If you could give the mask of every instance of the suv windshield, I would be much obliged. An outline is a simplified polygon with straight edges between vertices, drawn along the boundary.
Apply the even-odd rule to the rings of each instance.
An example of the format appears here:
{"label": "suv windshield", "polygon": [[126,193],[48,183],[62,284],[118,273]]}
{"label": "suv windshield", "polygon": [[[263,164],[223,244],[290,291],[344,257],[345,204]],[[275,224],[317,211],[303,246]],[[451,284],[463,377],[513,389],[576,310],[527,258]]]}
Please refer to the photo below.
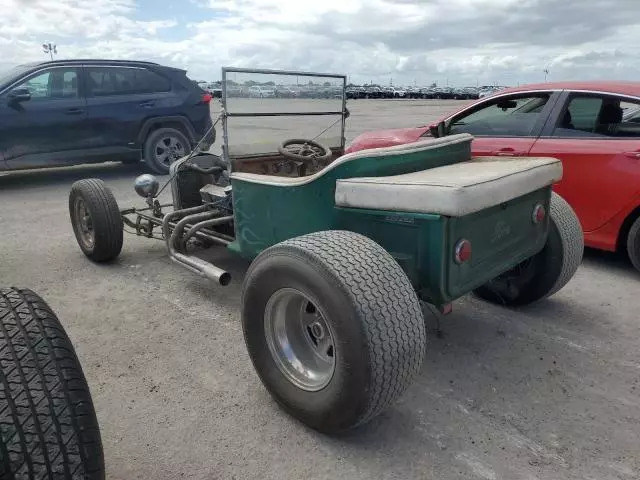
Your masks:
{"label": "suv windshield", "polygon": [[4,88],[7,84],[11,83],[15,79],[30,68],[26,65],[20,65],[10,68],[0,68],[0,89]]}

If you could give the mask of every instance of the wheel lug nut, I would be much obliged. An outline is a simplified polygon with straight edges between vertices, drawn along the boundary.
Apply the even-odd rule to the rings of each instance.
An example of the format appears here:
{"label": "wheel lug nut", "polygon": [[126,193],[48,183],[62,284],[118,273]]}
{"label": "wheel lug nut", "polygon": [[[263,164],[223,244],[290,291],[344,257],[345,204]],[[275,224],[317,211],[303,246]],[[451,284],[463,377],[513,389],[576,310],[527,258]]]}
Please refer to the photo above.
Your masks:
{"label": "wheel lug nut", "polygon": [[322,339],[324,336],[324,330],[322,326],[319,322],[314,322],[311,326],[311,331],[315,338],[318,339]]}

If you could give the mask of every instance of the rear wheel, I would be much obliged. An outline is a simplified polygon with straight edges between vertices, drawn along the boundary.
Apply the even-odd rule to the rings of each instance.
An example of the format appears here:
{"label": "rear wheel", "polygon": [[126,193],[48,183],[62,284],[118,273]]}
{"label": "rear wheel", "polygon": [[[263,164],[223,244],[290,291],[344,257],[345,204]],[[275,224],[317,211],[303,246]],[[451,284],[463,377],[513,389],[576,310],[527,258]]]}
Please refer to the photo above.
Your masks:
{"label": "rear wheel", "polygon": [[180,131],[173,128],[161,128],[151,132],[147,138],[144,145],[144,158],[147,164],[152,171],[158,174],[168,174],[172,163],[190,153],[191,147],[188,138]]}
{"label": "rear wheel", "polygon": [[123,221],[116,200],[111,191],[101,179],[84,179],[73,183],[69,197],[69,206],[70,218],[77,241],[84,254],[95,262],[106,262],[112,260],[118,256],[122,248],[123,242]]}
{"label": "rear wheel", "polygon": [[74,479],[101,480],[105,478],[103,452],[98,424],[88,385],[73,347],[62,325],[44,300],[30,290],[11,288],[0,290],[0,478],[11,480],[51,479],[70,480]]}
{"label": "rear wheel", "polygon": [[313,428],[327,433],[343,431],[368,421],[387,407],[404,392],[421,368],[425,349],[425,329],[421,306],[409,280],[394,258],[375,242],[361,235],[343,231],[323,231],[288,240],[264,251],[254,260],[245,278],[242,297],[242,323],[246,345],[255,369],[269,392],[289,414]]}
{"label": "rear wheel", "polygon": [[627,252],[630,260],[633,266],[640,272],[640,217],[635,220],[635,221],[632,225],[628,234],[627,239]]}
{"label": "rear wheel", "polygon": [[584,240],[582,228],[576,214],[566,201],[556,193],[552,193],[550,210],[549,232],[547,242],[542,250],[536,255],[528,259],[474,291],[476,295],[483,299],[494,303],[513,306],[526,305],[553,295],[566,285],[575,273],[582,260],[584,248]]}

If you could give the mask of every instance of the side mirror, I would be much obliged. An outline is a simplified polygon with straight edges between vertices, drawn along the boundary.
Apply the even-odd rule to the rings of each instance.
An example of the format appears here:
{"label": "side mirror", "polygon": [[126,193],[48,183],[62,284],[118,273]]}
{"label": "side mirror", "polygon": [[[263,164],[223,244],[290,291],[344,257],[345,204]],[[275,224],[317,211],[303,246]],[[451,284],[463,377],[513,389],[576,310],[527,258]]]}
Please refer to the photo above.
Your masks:
{"label": "side mirror", "polygon": [[433,124],[429,126],[429,130],[431,134],[434,138],[437,138],[444,137],[446,133],[445,130],[445,121],[441,121],[436,124]]}
{"label": "side mirror", "polygon": [[28,88],[24,87],[17,87],[9,92],[8,98],[10,102],[17,103],[27,101],[31,99],[31,94]]}

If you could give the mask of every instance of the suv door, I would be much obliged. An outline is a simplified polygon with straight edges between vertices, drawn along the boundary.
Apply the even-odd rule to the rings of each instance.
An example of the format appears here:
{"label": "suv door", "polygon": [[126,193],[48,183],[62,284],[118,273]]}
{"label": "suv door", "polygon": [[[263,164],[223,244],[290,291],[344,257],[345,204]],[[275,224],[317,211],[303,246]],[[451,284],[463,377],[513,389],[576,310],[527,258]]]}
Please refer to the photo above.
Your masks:
{"label": "suv door", "polygon": [[[86,102],[81,93],[81,78],[79,68],[71,67],[54,67],[34,72],[16,83],[2,93],[0,100],[0,125],[2,125],[2,153],[9,169],[18,169],[57,165],[72,164],[82,157],[88,142],[85,120],[87,115]],[[13,101],[10,94],[17,89],[26,89],[30,95],[20,101]]]}
{"label": "suv door", "polygon": [[448,134],[468,133],[473,135],[472,150],[474,156],[527,156],[560,94],[549,91],[546,92],[523,92],[505,95],[478,103],[448,119],[445,126]]}
{"label": "suv door", "polygon": [[175,97],[171,92],[171,82],[161,75],[143,67],[131,66],[85,65],[87,88],[88,122],[94,145],[113,152],[125,152],[138,147],[137,142],[141,126],[146,119],[151,117],[171,114],[177,105]]}
{"label": "suv door", "polygon": [[581,92],[566,92],[562,101],[558,105],[541,135],[529,153],[533,156],[549,156],[559,158],[563,163],[563,178],[555,187],[556,191],[565,198],[577,213],[585,232],[596,230],[622,210],[632,201],[635,195],[640,195],[640,127],[639,118],[640,98]]}

